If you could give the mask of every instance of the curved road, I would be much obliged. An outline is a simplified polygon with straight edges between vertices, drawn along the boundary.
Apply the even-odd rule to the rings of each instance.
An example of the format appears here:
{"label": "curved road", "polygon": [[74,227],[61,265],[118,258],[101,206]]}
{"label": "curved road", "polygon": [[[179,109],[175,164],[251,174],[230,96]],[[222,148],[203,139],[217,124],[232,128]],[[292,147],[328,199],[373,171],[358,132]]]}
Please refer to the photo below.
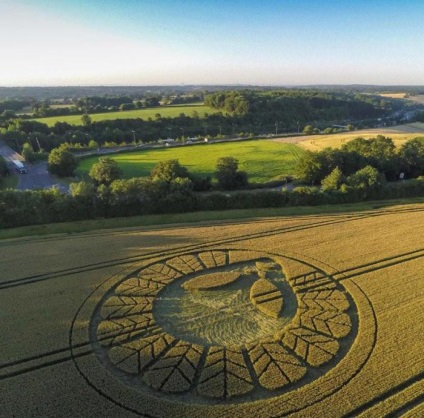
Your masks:
{"label": "curved road", "polygon": [[47,163],[43,162],[33,165],[25,163],[25,166],[27,170],[26,174],[17,173],[12,163],[13,160],[24,161],[23,157],[5,144],[3,141],[0,141],[0,155],[4,157],[13,173],[17,175],[19,180],[18,181],[17,189],[23,190],[32,189],[44,189],[56,186],[63,192],[68,192],[69,188],[66,184],[61,183],[47,171]]}

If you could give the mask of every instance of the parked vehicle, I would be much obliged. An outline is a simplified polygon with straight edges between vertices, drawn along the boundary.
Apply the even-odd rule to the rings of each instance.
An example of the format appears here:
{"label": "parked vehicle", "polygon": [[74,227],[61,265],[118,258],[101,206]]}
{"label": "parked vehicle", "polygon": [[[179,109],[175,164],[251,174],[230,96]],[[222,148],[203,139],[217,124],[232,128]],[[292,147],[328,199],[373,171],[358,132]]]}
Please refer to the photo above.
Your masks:
{"label": "parked vehicle", "polygon": [[14,166],[19,173],[23,174],[27,173],[27,171],[24,165],[21,161],[17,160],[12,160],[12,162]]}

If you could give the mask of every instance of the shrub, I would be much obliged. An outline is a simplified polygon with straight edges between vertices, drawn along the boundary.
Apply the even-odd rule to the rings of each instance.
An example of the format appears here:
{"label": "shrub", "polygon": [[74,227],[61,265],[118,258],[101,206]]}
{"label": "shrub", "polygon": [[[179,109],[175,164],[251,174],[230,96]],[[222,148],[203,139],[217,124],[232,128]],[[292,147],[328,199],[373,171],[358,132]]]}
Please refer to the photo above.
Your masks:
{"label": "shrub", "polygon": [[238,160],[232,157],[222,157],[217,160],[216,170],[215,174],[218,180],[219,187],[224,190],[232,190],[244,188],[248,185],[247,173],[243,171],[238,171]]}
{"label": "shrub", "polygon": [[48,159],[48,169],[50,173],[55,174],[61,177],[68,177],[73,175],[78,163],[75,157],[69,150],[67,144],[63,144],[57,148],[53,149],[50,153]]}
{"label": "shrub", "polygon": [[89,173],[90,178],[98,185],[102,184],[106,185],[110,185],[113,181],[118,179],[122,177],[122,171],[119,167],[116,161],[109,157],[100,157],[99,162],[93,165],[90,170]]}

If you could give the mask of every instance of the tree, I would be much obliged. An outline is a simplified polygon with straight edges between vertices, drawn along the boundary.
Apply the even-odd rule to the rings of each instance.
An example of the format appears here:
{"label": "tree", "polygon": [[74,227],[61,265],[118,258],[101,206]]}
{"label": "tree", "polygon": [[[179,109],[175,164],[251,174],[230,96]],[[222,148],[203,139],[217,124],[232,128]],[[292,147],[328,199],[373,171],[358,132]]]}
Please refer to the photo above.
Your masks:
{"label": "tree", "polygon": [[0,158],[0,183],[2,179],[3,178],[9,174],[9,169],[6,161],[1,155]]}
{"label": "tree", "polygon": [[63,177],[72,176],[78,164],[76,159],[74,155],[69,151],[69,145],[63,144],[57,148],[53,149],[50,153],[48,159],[48,171],[53,174]]}
{"label": "tree", "polygon": [[215,174],[218,180],[219,185],[221,189],[228,190],[232,190],[245,187],[248,185],[247,173],[243,171],[238,171],[238,160],[232,157],[222,157],[217,160],[216,170]]}
{"label": "tree", "polygon": [[177,178],[188,178],[189,176],[188,170],[184,167],[180,165],[179,161],[175,159],[172,160],[161,161],[156,164],[156,166],[152,169],[150,177],[154,180],[157,179],[168,181],[168,182]]}
{"label": "tree", "polygon": [[136,108],[135,104],[133,103],[124,103],[119,106],[119,110],[124,111],[128,110],[132,110]]}
{"label": "tree", "polygon": [[122,178],[122,171],[119,167],[116,161],[109,157],[100,157],[99,162],[93,165],[90,170],[89,175],[96,184],[101,185],[110,185],[113,181]]}
{"label": "tree", "polygon": [[87,126],[91,125],[92,121],[91,117],[87,114],[83,114],[85,115],[82,115],[81,119],[83,126],[84,126],[88,127]]}
{"label": "tree", "polygon": [[303,132],[304,134],[308,135],[312,135],[314,133],[314,129],[313,126],[309,125],[308,125],[304,127]]}
{"label": "tree", "polygon": [[424,137],[418,137],[420,138],[415,138],[407,142],[401,146],[399,154],[401,159],[401,166],[403,171],[410,177],[417,177],[424,174]]}
{"label": "tree", "polygon": [[91,199],[95,194],[95,188],[93,184],[92,183],[84,182],[79,182],[75,183],[71,183],[69,188],[70,194],[73,197],[89,198]]}
{"label": "tree", "polygon": [[88,147],[93,149],[96,148],[96,149],[100,147],[99,146],[98,142],[96,142],[96,141],[92,139],[92,140],[89,141],[88,146]]}
{"label": "tree", "polygon": [[374,167],[379,171],[385,174],[388,179],[394,180],[398,178],[399,166],[399,160],[397,155],[395,146],[392,139],[379,135],[375,138],[368,139],[358,138],[348,142],[342,146],[342,151],[356,152],[366,159],[366,164]]}
{"label": "tree", "polygon": [[323,179],[330,174],[333,169],[337,167],[343,167],[343,154],[338,150],[327,148],[319,152],[306,151],[299,159],[296,165],[295,172],[296,178],[303,182],[311,184],[320,184]]}
{"label": "tree", "polygon": [[384,176],[375,168],[371,166],[367,166],[353,174],[347,178],[347,184],[352,187],[357,189],[370,190],[375,190],[379,188],[384,182]]}
{"label": "tree", "polygon": [[343,182],[344,181],[344,177],[342,172],[339,167],[336,167],[331,173],[322,180],[321,184],[323,188],[323,190],[327,191],[334,190],[338,190]]}
{"label": "tree", "polygon": [[22,151],[22,155],[26,161],[31,163],[31,162],[35,161],[34,149],[30,143],[27,142],[23,144]]}

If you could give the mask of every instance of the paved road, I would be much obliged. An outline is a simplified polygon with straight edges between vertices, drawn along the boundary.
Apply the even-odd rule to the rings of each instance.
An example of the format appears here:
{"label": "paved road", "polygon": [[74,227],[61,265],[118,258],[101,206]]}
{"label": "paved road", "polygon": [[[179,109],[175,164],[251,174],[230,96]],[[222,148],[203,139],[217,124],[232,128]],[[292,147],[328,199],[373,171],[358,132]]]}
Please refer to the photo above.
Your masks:
{"label": "paved road", "polygon": [[13,160],[17,160],[22,161],[24,160],[22,156],[9,147],[2,141],[0,141],[0,155],[4,157],[6,161],[10,162]]}
{"label": "paved road", "polygon": [[[47,163],[44,162],[33,165],[24,162],[23,157],[5,144],[3,141],[0,141],[0,155],[4,157],[9,164],[10,169],[17,175],[19,179],[17,189],[25,190],[28,189],[43,189],[57,186],[63,192],[68,192],[69,188],[66,184],[59,183],[47,170]],[[23,162],[27,170],[27,174],[16,173],[16,170],[12,164],[12,160],[18,160]]]}
{"label": "paved road", "polygon": [[19,174],[19,180],[17,188],[22,190],[29,189],[44,189],[56,186],[63,192],[68,192],[69,188],[67,185],[58,182],[47,170],[47,162],[43,162],[35,165],[26,164],[27,174]]}

